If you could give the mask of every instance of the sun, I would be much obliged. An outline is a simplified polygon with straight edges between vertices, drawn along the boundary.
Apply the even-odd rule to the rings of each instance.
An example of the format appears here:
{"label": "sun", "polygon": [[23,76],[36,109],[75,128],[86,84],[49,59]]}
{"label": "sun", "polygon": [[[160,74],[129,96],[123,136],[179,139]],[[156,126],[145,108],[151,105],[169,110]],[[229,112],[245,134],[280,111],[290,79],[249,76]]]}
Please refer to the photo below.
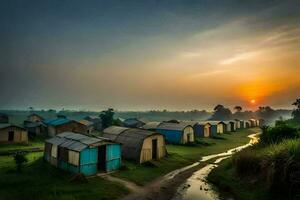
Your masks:
{"label": "sun", "polygon": [[251,105],[252,104],[255,104],[257,102],[255,101],[257,100],[254,99],[250,100]]}

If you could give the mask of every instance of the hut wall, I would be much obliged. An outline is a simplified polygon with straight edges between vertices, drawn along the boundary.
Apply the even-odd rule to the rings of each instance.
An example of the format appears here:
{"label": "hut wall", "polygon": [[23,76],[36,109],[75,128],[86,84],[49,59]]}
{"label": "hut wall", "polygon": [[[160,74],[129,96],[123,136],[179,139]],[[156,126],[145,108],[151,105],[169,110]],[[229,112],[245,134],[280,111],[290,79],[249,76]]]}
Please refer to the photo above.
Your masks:
{"label": "hut wall", "polygon": [[[80,159],[78,157],[78,160],[80,160],[80,168],[80,172],[86,175],[91,175],[97,173],[98,154],[98,148],[96,147],[92,148],[87,148],[80,152]],[[76,164],[75,166],[77,166]],[[79,163],[78,164],[79,166]]]}
{"label": "hut wall", "polygon": [[188,126],[183,130],[183,132],[182,143],[184,144],[190,142],[194,142],[195,140],[194,135],[194,131],[192,127]]}
{"label": "hut wall", "polygon": [[40,122],[44,120],[40,117],[35,115],[32,115],[28,117],[28,121],[35,122]]}
{"label": "hut wall", "polygon": [[225,128],[224,124],[221,123],[217,125],[217,133],[220,134],[225,132]]}
{"label": "hut wall", "polygon": [[119,144],[107,144],[106,147],[106,170],[107,172],[116,170],[120,168],[121,166],[121,145]]}
{"label": "hut wall", "polygon": [[218,132],[218,126],[216,125],[212,125],[210,129],[211,136],[216,136]]}
{"label": "hut wall", "polygon": [[236,129],[240,129],[241,127],[241,121],[237,121],[235,122],[236,128]]}
{"label": "hut wall", "polygon": [[230,123],[226,123],[225,128],[226,126],[226,132],[231,132],[231,127]]}
{"label": "hut wall", "polygon": [[210,135],[210,125],[208,124],[202,125],[204,124],[199,124],[197,125],[196,126],[196,132],[194,132],[195,137],[209,137]]}
{"label": "hut wall", "polygon": [[54,126],[50,125],[47,127],[48,131],[48,135],[53,137],[54,136],[56,135],[56,128]]}
{"label": "hut wall", "polygon": [[87,133],[87,127],[85,125],[72,121],[68,123],[62,125],[56,126],[56,134],[58,134],[64,132],[70,131],[78,133]]}
{"label": "hut wall", "polygon": [[157,129],[157,133],[158,132],[164,135],[166,140],[166,142],[173,144],[181,144],[182,142],[182,131],[176,130],[171,130]]}
{"label": "hut wall", "polygon": [[164,138],[162,135],[153,135],[151,136],[146,138],[144,141],[141,149],[140,162],[141,163],[151,160],[152,160],[152,140],[156,139],[157,141],[157,155],[156,159],[159,159],[165,156],[166,154],[166,150]]}
{"label": "hut wall", "polygon": [[[0,130],[0,142],[2,142],[7,143],[5,142],[14,143],[24,143],[28,142],[28,135],[27,131],[24,130],[20,128],[12,126],[13,127],[10,127]],[[11,130],[14,134],[13,141],[9,141],[9,132],[11,132]]]}

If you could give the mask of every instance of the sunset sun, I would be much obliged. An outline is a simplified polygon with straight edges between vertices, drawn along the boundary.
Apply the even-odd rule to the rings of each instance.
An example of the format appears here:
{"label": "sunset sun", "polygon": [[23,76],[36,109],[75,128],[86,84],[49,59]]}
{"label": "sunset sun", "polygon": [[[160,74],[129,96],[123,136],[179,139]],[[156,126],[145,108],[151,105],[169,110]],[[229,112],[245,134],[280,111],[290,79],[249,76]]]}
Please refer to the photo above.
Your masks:
{"label": "sunset sun", "polygon": [[254,99],[250,100],[251,105],[252,104],[255,104],[257,102],[255,101],[257,100]]}

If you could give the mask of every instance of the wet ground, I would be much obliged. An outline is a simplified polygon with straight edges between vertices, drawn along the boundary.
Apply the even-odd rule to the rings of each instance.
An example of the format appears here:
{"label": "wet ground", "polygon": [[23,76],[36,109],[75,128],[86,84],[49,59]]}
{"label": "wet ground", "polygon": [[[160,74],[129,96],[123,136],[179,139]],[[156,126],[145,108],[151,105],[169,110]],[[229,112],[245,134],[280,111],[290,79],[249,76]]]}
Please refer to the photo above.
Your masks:
{"label": "wet ground", "polygon": [[[248,144],[235,148],[223,153],[206,156],[202,158],[200,162],[207,161],[211,159],[218,158],[213,164],[209,164],[195,172],[179,187],[175,196],[172,200],[216,200],[233,199],[229,197],[221,198],[216,189],[212,185],[207,182],[207,175],[211,172],[213,168],[217,167],[221,161],[230,157],[235,153],[245,148],[249,147],[249,146],[258,142],[257,134],[247,136],[251,139]],[[174,176],[176,174],[171,174]]]}

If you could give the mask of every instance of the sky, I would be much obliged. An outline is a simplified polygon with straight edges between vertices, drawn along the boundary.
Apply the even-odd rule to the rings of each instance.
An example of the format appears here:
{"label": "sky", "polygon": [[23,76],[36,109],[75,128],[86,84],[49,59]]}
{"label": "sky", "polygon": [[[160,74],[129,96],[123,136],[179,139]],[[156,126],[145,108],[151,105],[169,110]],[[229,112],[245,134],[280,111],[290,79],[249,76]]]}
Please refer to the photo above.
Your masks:
{"label": "sky", "polygon": [[291,103],[300,96],[300,0],[294,0],[185,0],[113,1],[91,0],[87,1],[71,0],[1,0],[0,5],[0,109],[25,109],[29,107],[86,110],[100,110],[110,107],[120,110],[144,110],[157,109],[180,110],[203,109],[211,110],[217,103],[232,108],[239,104],[245,109],[254,109],[260,106],[269,105],[275,108],[291,108]]}

